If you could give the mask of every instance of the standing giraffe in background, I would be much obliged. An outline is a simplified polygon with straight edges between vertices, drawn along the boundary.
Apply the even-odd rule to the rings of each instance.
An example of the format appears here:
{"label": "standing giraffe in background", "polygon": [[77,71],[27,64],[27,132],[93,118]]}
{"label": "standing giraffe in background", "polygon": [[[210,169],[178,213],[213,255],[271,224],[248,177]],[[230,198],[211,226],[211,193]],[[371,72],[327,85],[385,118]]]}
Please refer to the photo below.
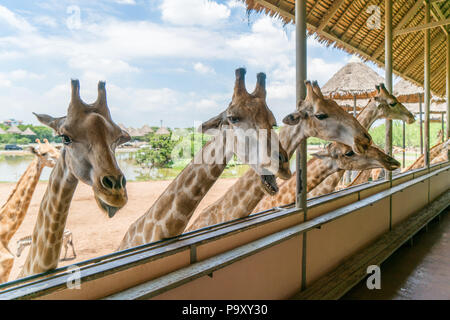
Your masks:
{"label": "standing giraffe in background", "polygon": [[14,257],[8,248],[11,239],[22,223],[28,210],[31,200],[42,172],[45,167],[53,168],[59,157],[59,152],[56,148],[49,144],[48,140],[44,139],[43,145],[40,140],[36,139],[39,148],[30,147],[30,151],[36,156],[29,165],[15,186],[6,202],[0,209],[0,247],[3,247],[0,256],[0,284],[7,281],[13,265]]}
{"label": "standing giraffe in background", "polygon": [[[306,80],[307,95],[304,101],[299,101],[297,112],[286,117],[284,121],[290,125],[280,128],[280,142],[288,153],[289,158],[291,157],[300,143],[308,137],[317,137],[327,140],[336,140],[353,146],[353,150],[360,154],[364,152],[370,145],[371,139],[366,130],[358,123],[356,119],[341,108],[332,100],[324,99],[319,87],[316,82],[312,84]],[[193,218],[185,231],[190,231],[207,226],[243,217],[249,215],[258,203],[265,195],[258,183],[258,178],[250,169],[218,200]]]}
{"label": "standing giraffe in background", "polygon": [[[376,87],[377,92],[375,96],[371,98],[365,108],[357,116],[358,121],[368,130],[377,119],[401,120],[409,124],[412,124],[415,120],[414,115],[402,104],[398,102],[397,98],[388,92],[383,84]],[[309,192],[308,197],[315,197],[333,192],[344,174],[345,170],[339,170],[338,172],[334,173],[328,177],[320,184],[315,188]],[[362,171],[369,175],[372,170]]]}
{"label": "standing giraffe in background", "polygon": [[[212,129],[216,129],[216,135],[194,157],[190,163],[171,183],[146,213],[130,226],[120,245],[119,250],[175,236],[182,233],[195,209],[215,182],[219,177],[234,154],[244,163],[249,163],[249,158],[258,154],[258,146],[269,146],[267,152],[259,152],[260,156],[267,157],[257,164],[250,163],[258,182],[266,192],[273,193],[278,191],[274,174],[285,180],[291,176],[287,154],[279,145],[278,136],[272,129],[277,123],[266,103],[265,73],[259,73],[257,77],[256,89],[250,95],[245,88],[245,69],[241,68],[235,71],[236,80],[232,100],[227,109],[219,115],[206,122],[201,126],[202,132]],[[242,135],[243,130],[255,132],[249,145],[244,142],[248,135]],[[257,136],[260,130],[264,130],[268,133],[259,142]],[[279,147],[278,153],[272,149],[274,145]],[[249,148],[241,148],[237,145],[245,145]]]}
{"label": "standing giraffe in background", "polygon": [[[76,253],[74,248],[72,232],[70,230],[66,229],[63,234],[62,246],[65,250],[64,254],[64,258],[60,259],[60,261],[72,260],[76,258]],[[32,241],[32,237],[31,235],[22,238],[17,241],[17,248],[16,257],[20,257],[23,251],[26,247],[31,245]],[[69,245],[70,245],[72,249],[72,253],[73,257],[69,259],[67,259],[67,254]]]}
{"label": "standing giraffe in background", "polygon": [[69,208],[79,180],[92,187],[96,201],[100,209],[108,214],[110,218],[127,203],[126,180],[118,166],[114,153],[117,146],[130,140],[130,136],[116,125],[112,119],[107,105],[105,83],[101,81],[98,84],[98,99],[92,104],[85,104],[80,97],[80,86],[78,80],[71,80],[71,99],[66,116],[57,118],[41,114],[35,114],[39,121],[55,130],[62,139],[64,147],[50,177],[47,188],[42,200],[32,237],[32,243],[20,277],[47,271],[56,268],[59,260],[65,226]]}

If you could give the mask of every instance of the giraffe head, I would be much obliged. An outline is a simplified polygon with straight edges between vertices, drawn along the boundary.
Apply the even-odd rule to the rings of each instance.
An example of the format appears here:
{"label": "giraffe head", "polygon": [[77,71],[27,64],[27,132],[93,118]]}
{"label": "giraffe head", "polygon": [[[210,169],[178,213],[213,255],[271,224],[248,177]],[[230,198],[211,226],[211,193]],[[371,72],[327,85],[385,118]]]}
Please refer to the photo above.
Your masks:
{"label": "giraffe head", "polygon": [[273,127],[277,125],[273,114],[266,104],[266,92],[265,83],[266,77],[264,73],[257,74],[257,82],[254,91],[250,93],[246,90],[245,83],[245,69],[240,68],[235,71],[236,79],[232,99],[227,109],[218,115],[202,124],[201,131],[208,133],[213,132],[222,134],[226,131],[227,141],[225,148],[234,153],[242,162],[250,165],[261,177],[263,186],[265,191],[271,194],[277,193],[278,189],[274,174],[283,179],[288,179],[291,175],[288,156],[286,152],[281,146],[278,139],[278,135],[273,131]]}
{"label": "giraffe head", "polygon": [[372,141],[370,136],[365,128],[351,115],[345,111],[333,100],[324,98],[317,82],[305,81],[307,92],[305,100],[299,101],[296,112],[290,114],[283,119],[284,124],[301,126],[302,130],[305,130],[308,136],[313,137],[317,137],[321,139],[335,141],[350,145],[355,153],[362,154],[367,150]]}
{"label": "giraffe head", "polygon": [[64,164],[69,172],[79,180],[91,186],[93,190],[98,206],[107,213],[110,218],[127,203],[126,180],[117,163],[114,152],[117,146],[130,140],[130,136],[113,122],[107,105],[105,83],[101,81],[98,84],[98,99],[92,104],[85,104],[80,97],[80,85],[78,80],[71,80],[71,99],[66,116],[56,118],[42,114],[35,114],[40,122],[54,129],[61,138],[64,145],[62,152]]}
{"label": "giraffe head", "polygon": [[37,156],[43,165],[47,167],[53,168],[59,158],[60,154],[58,148],[53,146],[49,143],[47,139],[43,139],[44,143],[41,143],[40,139],[36,139],[35,142],[39,144],[38,148],[30,147],[30,151]]}
{"label": "giraffe head", "polygon": [[392,157],[383,152],[382,150],[374,146],[369,146],[364,154],[356,154],[349,146],[339,143],[329,143],[325,149],[313,154],[314,157],[319,158],[323,161],[327,162],[326,164],[336,170],[340,169],[343,170],[362,170],[378,168],[382,167],[390,171],[400,168],[400,163]]}
{"label": "giraffe head", "polygon": [[385,118],[391,120],[402,120],[409,124],[416,122],[414,116],[402,103],[398,102],[397,98],[388,92],[383,83],[379,84],[381,85],[376,86],[377,94],[372,98],[377,105],[378,119]]}

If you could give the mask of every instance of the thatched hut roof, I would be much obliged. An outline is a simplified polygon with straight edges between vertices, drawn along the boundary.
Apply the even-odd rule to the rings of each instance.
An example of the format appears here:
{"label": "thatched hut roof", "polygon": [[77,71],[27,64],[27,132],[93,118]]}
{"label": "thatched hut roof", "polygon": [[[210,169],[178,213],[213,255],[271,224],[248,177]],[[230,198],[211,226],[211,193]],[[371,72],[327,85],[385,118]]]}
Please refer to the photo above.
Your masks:
{"label": "thatched hut roof", "polygon": [[166,127],[160,127],[156,132],[157,135],[164,135],[168,134],[166,135],[170,134],[170,132]]}
{"label": "thatched hut roof", "polygon": [[146,135],[143,133],[138,129],[136,129],[131,127],[126,130],[132,138],[133,137],[141,137]]}
{"label": "thatched hut roof", "polygon": [[[372,61],[380,67],[384,67],[385,36],[384,17],[381,17],[380,26],[374,27],[368,23],[369,19],[373,14],[373,10],[368,10],[372,4],[377,6],[383,15],[385,1],[375,0],[361,0],[357,1],[345,0],[306,0],[307,29],[309,34],[314,36],[319,42],[342,49],[349,53],[357,55],[363,59]],[[417,85],[422,86],[424,81],[423,67],[424,63],[424,32],[419,31],[397,35],[393,39],[393,72]],[[446,89],[446,72],[445,68],[446,58],[446,35],[443,31],[445,26],[430,29],[431,51],[431,90],[433,94],[444,96]],[[425,12],[422,1],[402,0],[392,1],[392,29],[400,28],[405,29],[419,26],[425,23]],[[286,23],[294,22],[295,16],[295,0],[242,0],[246,5],[249,11],[263,12],[272,16],[278,17]],[[450,1],[437,1],[432,3],[432,15],[435,20],[442,20],[450,18]],[[439,10],[435,19],[436,11]]]}
{"label": "thatched hut roof", "polygon": [[394,86],[393,95],[402,103],[418,103],[419,101],[419,94],[421,94],[421,99],[423,103],[423,97],[424,89],[415,85],[409,81],[408,81],[404,79],[399,80]]}
{"label": "thatched hut roof", "polygon": [[139,130],[145,134],[153,133],[153,131],[151,127],[147,125],[145,125]]}
{"label": "thatched hut roof", "polygon": [[16,126],[11,126],[7,131],[7,133],[20,134],[22,134],[22,131]]}
{"label": "thatched hut roof", "polygon": [[34,132],[29,128],[28,128],[25,130],[20,134],[30,136],[34,136],[37,134]]}
{"label": "thatched hut roof", "polygon": [[384,82],[384,79],[368,66],[361,62],[349,62],[332,76],[321,89],[323,94],[331,98],[336,99],[348,100],[353,98],[355,96],[358,98],[366,98],[372,96],[376,91],[375,85],[378,85]]}

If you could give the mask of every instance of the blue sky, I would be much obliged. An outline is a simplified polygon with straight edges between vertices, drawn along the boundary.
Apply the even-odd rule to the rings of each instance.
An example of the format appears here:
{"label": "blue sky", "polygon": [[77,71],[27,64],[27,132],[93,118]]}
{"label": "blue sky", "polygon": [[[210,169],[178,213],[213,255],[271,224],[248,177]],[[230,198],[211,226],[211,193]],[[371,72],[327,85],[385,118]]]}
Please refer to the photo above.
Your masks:
{"label": "blue sky", "polygon": [[[158,125],[162,119],[165,125],[172,127],[186,127],[215,115],[224,110],[231,99],[235,68],[247,67],[247,90],[253,90],[257,72],[267,73],[268,104],[279,121],[294,109],[295,95],[294,25],[285,26],[276,19],[253,13],[248,16],[242,2],[235,0],[126,0],[68,1],[58,0],[42,1],[8,0],[0,2],[0,119],[14,118],[37,124],[31,112],[46,113],[56,116],[65,115],[69,101],[71,77],[80,79],[82,99],[88,103],[95,100],[97,80],[106,80],[109,106],[114,120],[127,126]],[[311,38],[308,42],[308,78],[322,85],[352,57],[343,51],[322,46]]]}

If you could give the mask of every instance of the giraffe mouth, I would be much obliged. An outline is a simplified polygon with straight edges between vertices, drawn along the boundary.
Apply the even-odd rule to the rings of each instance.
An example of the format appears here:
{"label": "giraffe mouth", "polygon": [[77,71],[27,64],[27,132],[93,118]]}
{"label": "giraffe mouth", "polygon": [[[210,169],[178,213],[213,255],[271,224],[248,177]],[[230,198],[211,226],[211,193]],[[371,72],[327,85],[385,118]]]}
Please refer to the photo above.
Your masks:
{"label": "giraffe mouth", "polygon": [[272,174],[263,174],[265,175],[261,175],[261,179],[264,190],[270,195],[274,195],[279,191],[278,186],[276,181],[276,177]]}
{"label": "giraffe mouth", "polygon": [[112,218],[120,208],[112,206],[101,200],[100,198],[96,197],[95,198],[101,209],[107,213],[109,218]]}

